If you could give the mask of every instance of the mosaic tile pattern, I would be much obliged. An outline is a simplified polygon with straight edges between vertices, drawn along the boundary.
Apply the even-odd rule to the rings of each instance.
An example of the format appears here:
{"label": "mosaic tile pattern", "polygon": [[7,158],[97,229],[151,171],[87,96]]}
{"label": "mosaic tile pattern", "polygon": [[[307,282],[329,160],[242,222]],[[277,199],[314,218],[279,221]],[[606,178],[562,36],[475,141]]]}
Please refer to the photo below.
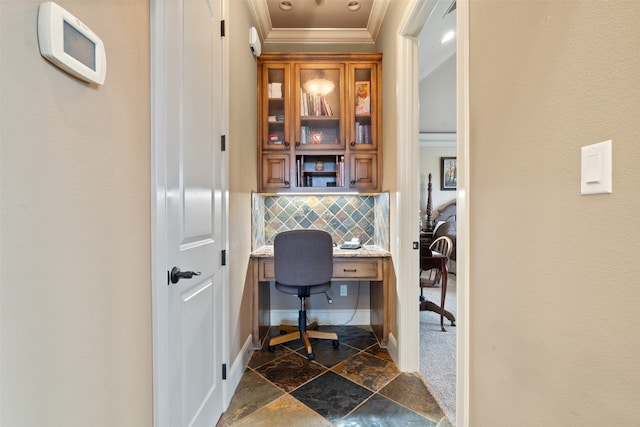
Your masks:
{"label": "mosaic tile pattern", "polygon": [[338,243],[357,237],[364,245],[376,245],[389,250],[389,193],[383,193],[376,195],[311,195],[307,196],[265,195],[254,193],[253,198],[252,232],[252,245],[254,249],[264,245],[273,244],[273,239],[278,232],[301,228],[305,229],[309,228],[325,230],[331,234],[334,242]]}
{"label": "mosaic tile pattern", "polygon": [[274,236],[279,232],[298,228],[314,228],[324,230],[331,234],[335,242],[339,242],[357,237],[365,244],[374,244],[374,200],[372,196],[270,196],[265,198],[265,210],[264,215],[266,244],[272,244]]}
{"label": "mosaic tile pattern", "polygon": [[[218,422],[217,427],[272,426],[304,427],[323,426],[360,427],[401,426],[452,427],[443,412],[426,387],[419,374],[399,372],[387,350],[381,347],[371,329],[366,326],[321,326],[321,330],[338,332],[341,345],[337,348],[322,340],[312,340],[316,360],[308,361],[302,342],[297,346],[277,345],[274,352],[267,352],[268,339],[263,349],[254,352],[229,407]],[[270,337],[279,333],[275,327],[268,332]]]}

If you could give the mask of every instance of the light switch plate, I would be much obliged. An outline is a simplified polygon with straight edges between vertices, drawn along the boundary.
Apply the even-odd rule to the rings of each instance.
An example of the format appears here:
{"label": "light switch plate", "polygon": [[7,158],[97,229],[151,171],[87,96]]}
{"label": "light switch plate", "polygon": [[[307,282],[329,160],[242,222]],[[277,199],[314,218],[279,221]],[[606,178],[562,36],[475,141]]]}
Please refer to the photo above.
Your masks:
{"label": "light switch plate", "polygon": [[587,195],[612,193],[612,141],[608,140],[603,142],[581,147],[581,195]]}

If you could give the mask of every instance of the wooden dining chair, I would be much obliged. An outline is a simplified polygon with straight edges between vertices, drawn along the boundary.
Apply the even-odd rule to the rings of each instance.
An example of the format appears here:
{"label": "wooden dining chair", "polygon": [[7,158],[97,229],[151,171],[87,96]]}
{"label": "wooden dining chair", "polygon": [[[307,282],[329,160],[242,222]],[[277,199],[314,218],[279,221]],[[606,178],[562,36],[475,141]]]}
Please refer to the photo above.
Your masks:
{"label": "wooden dining chair", "polygon": [[[446,332],[443,321],[444,317],[451,321],[451,325],[455,327],[455,316],[444,308],[445,304],[447,288],[447,271],[447,263],[452,251],[453,246],[453,242],[448,236],[441,236],[432,242],[429,248],[421,248],[420,253],[420,311],[432,311],[440,314],[440,326],[442,331]],[[434,287],[440,285],[441,291],[440,305],[426,299],[423,292],[425,287]]]}
{"label": "wooden dining chair", "polygon": [[[425,265],[421,261],[420,274],[420,281],[421,295],[420,300],[425,301],[422,289],[426,287],[436,287],[442,284],[442,272],[440,269]],[[421,248],[420,258],[432,256],[432,252],[436,252],[448,258],[449,260],[453,247],[453,241],[448,236],[441,236],[434,240],[426,251]]]}

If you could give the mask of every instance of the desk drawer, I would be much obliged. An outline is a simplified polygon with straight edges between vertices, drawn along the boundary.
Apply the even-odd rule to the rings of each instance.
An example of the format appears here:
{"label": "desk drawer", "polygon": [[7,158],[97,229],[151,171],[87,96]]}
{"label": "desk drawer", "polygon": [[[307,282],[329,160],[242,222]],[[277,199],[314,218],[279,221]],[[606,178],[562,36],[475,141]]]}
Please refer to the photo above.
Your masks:
{"label": "desk drawer", "polygon": [[[382,259],[353,258],[351,259],[334,259],[332,280],[382,280]],[[258,278],[259,281],[270,281],[275,280],[274,263],[272,259],[260,259],[258,265],[259,265]]]}
{"label": "desk drawer", "polygon": [[363,258],[361,259],[351,259],[345,260],[339,259],[335,259],[333,265],[333,273],[332,280],[347,280],[351,279],[370,280],[382,280],[382,261],[379,259],[369,259]]}
{"label": "desk drawer", "polygon": [[273,259],[260,259],[258,264],[259,268],[258,275],[258,281],[270,281],[275,280],[274,263]]}

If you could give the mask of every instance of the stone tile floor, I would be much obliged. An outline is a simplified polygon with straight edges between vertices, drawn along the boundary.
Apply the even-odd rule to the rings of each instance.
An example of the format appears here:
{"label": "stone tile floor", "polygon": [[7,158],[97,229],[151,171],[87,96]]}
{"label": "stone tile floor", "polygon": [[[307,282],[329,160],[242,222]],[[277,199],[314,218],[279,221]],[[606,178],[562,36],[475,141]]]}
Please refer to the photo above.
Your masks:
{"label": "stone tile floor", "polygon": [[[276,346],[274,353],[268,351],[266,341],[263,349],[254,352],[227,411],[223,415],[216,426],[221,427],[264,426],[310,427],[317,426],[359,427],[376,426],[414,426],[451,427],[442,410],[427,389],[419,373],[400,373],[386,349],[380,347],[371,329],[365,326],[324,326],[318,330],[337,332],[340,342],[339,348],[334,348],[330,340],[312,340],[315,360],[309,362],[303,343],[299,340]],[[271,327],[270,336],[278,334],[277,328]]]}

